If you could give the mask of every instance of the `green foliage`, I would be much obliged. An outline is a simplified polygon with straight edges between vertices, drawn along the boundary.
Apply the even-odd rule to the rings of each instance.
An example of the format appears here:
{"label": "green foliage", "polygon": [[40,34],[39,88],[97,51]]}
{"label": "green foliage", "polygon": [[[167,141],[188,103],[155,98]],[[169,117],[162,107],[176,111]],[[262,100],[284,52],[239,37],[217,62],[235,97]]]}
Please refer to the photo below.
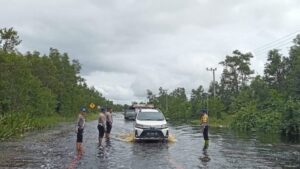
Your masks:
{"label": "green foliage", "polygon": [[4,52],[0,52],[0,57],[2,61],[0,64],[2,69],[0,74],[1,78],[0,87],[0,109],[2,114],[9,112],[27,112],[31,113],[36,114],[42,110],[44,114],[52,113],[55,105],[55,97],[48,88],[44,87],[41,83],[38,78],[32,75],[29,65],[26,61],[26,58],[20,56],[14,53],[9,54]]}
{"label": "green foliage", "polygon": [[287,58],[282,57],[282,56],[277,49],[276,49],[269,51],[268,58],[268,62],[266,63],[264,72],[265,74],[265,80],[269,85],[272,88],[276,89],[280,91],[284,90],[284,89],[286,86],[284,82],[286,80],[287,64]]}
{"label": "green foliage", "polygon": [[223,103],[225,107],[225,111],[229,112],[230,111],[231,104],[233,100],[243,87],[247,86],[247,82],[248,83],[250,79],[250,74],[251,76],[254,72],[250,67],[250,60],[254,56],[250,53],[243,53],[238,50],[236,50],[232,52],[232,56],[226,56],[225,60],[220,62],[221,65],[224,66],[223,71],[221,77],[220,85],[218,94],[223,102]]}
{"label": "green foliage", "polygon": [[247,87],[243,87],[243,89],[238,93],[236,97],[232,97],[229,112],[227,113],[232,114],[233,114],[237,112],[243,108],[243,107],[247,107],[249,103],[249,102],[253,101],[253,98],[251,89]]}
{"label": "green foliage", "polygon": [[230,96],[233,96],[240,91],[240,88],[246,85],[250,78],[250,75],[254,73],[254,71],[250,69],[250,59],[254,56],[250,53],[241,53],[240,51],[236,50],[235,49],[232,56],[226,56],[225,60],[219,63],[224,66],[223,72],[221,78],[221,85],[220,89],[222,96],[221,94],[222,99],[230,98]]}
{"label": "green foliage", "polygon": [[199,111],[204,108],[206,107],[207,98],[206,98],[203,87],[201,85],[196,89],[192,89],[191,97],[190,101],[191,105],[192,117],[196,117],[199,116]]}
{"label": "green foliage", "polygon": [[166,113],[168,117],[182,121],[185,121],[190,115],[190,106],[187,100],[187,99],[184,88],[178,88],[173,91],[167,96],[167,108],[168,108]]}
{"label": "green foliage", "polygon": [[219,120],[224,118],[221,117],[223,117],[222,112],[224,112],[225,108],[225,107],[221,99],[217,97],[213,98],[215,97],[210,97],[210,99],[208,101],[209,108],[208,111],[210,117],[214,117]]}
{"label": "green foliage", "polygon": [[[12,137],[17,137],[22,136],[25,132],[30,131],[37,129],[42,129],[51,127],[62,121],[66,121],[67,119],[58,115],[59,114],[54,114],[47,116],[42,116],[38,117],[31,115],[28,113],[22,113],[10,112],[0,116],[0,124],[1,128],[0,133],[0,140],[3,140]],[[72,117],[67,118],[72,120]]]}
{"label": "green foliage", "polygon": [[284,113],[283,112],[282,125],[282,129],[284,133],[288,135],[292,135],[299,134],[300,132],[300,102],[296,100],[297,101],[288,100],[288,101],[286,104],[286,109]]}
{"label": "green foliage", "polygon": [[[15,46],[21,42],[16,31],[12,29],[0,29],[0,106],[0,115],[1,119],[0,126],[1,127],[0,138],[6,138],[26,131],[33,128],[42,128],[61,120],[64,117],[75,117],[82,107],[87,107],[92,102],[97,105],[108,106],[121,110],[122,105],[115,105],[110,101],[106,99],[93,87],[89,88],[82,77],[79,75],[81,66],[78,60],[70,61],[67,53],[61,53],[56,49],[50,48],[49,55],[40,56],[40,52],[27,52],[25,55],[15,52]],[[95,113],[98,110],[88,110]]]}
{"label": "green foliage", "polygon": [[245,131],[253,130],[256,128],[257,124],[257,118],[258,120],[261,116],[259,112],[257,111],[255,103],[250,103],[246,106],[241,108],[239,112],[237,113],[236,114],[233,121],[231,125],[232,127],[241,130],[247,130]]}
{"label": "green foliage", "polygon": [[251,82],[250,87],[253,97],[258,101],[256,102],[261,103],[269,99],[270,97],[270,91],[269,86],[266,81],[261,78],[261,76],[256,76],[252,82]]}
{"label": "green foliage", "polygon": [[23,133],[26,131],[31,129],[30,123],[31,123],[29,114],[23,113],[8,113],[5,115],[1,115],[0,118],[0,124],[1,128],[0,133],[0,138],[7,138],[13,136],[17,133]]}
{"label": "green foliage", "polygon": [[257,119],[257,123],[256,130],[258,130],[269,133],[279,132],[281,128],[280,123],[281,125],[282,115],[280,112],[262,112],[261,117]]}
{"label": "green foliage", "polygon": [[240,91],[238,95],[234,100],[231,105],[231,110],[234,112],[235,116],[232,123],[232,127],[236,129],[243,130],[252,131],[275,132],[280,132],[280,127],[282,114],[285,101],[283,96],[275,90],[268,87],[268,84],[258,76],[252,81],[250,87],[245,87]]}
{"label": "green foliage", "polygon": [[6,52],[13,52],[15,51],[15,47],[21,43],[21,40],[19,40],[19,36],[17,35],[17,31],[16,31],[12,28],[6,29],[8,28],[4,28],[0,29],[0,48],[1,48]]}
{"label": "green foliage", "polygon": [[287,95],[295,98],[300,99],[300,35],[298,35],[294,40],[294,45],[290,48],[289,57],[287,60],[287,71],[288,69],[286,76],[287,76],[286,81],[288,87],[284,90],[287,90]]}
{"label": "green foliage", "polygon": [[[288,135],[300,134],[300,48],[300,34],[294,39],[294,44],[290,50],[289,57],[285,57],[279,53],[276,49],[270,51],[268,55],[268,59],[265,65],[264,76],[251,77],[254,71],[250,67],[250,59],[254,56],[250,53],[243,53],[237,50],[233,51],[233,56],[226,56],[225,60],[219,63],[224,66],[221,78],[220,83],[210,84],[209,89],[210,95],[206,93],[201,85],[196,89],[192,89],[191,94],[191,98],[187,100],[184,88],[177,88],[169,94],[164,89],[160,88],[158,96],[156,96],[150,91],[147,92],[149,101],[162,110],[170,118],[177,121],[191,121],[195,124],[199,124],[199,111],[204,108],[208,109],[210,120],[210,124],[214,126],[225,125],[243,131],[260,131],[270,133],[277,133],[282,132]],[[211,97],[214,86],[215,85],[217,97]]]}

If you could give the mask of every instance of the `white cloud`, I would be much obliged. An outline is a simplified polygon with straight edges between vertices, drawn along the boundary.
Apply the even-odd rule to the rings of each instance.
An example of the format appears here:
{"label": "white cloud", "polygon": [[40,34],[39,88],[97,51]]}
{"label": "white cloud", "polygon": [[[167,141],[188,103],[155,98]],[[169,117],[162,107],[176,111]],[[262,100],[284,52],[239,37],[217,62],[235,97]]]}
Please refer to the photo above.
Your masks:
{"label": "white cloud", "polygon": [[131,75],[123,73],[106,72],[102,72],[96,71],[89,74],[90,75],[83,76],[87,81],[89,85],[93,86],[104,95],[104,96],[120,103],[128,103],[131,99],[135,97],[132,90],[129,90],[135,77]]}

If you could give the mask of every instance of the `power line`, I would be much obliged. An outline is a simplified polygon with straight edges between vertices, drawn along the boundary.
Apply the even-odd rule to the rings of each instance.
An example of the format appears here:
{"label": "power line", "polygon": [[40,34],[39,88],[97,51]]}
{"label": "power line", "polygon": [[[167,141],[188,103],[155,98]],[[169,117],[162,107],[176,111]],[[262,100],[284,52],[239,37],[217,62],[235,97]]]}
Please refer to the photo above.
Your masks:
{"label": "power line", "polygon": [[251,51],[257,56],[265,55],[268,52],[273,49],[281,49],[285,47],[287,47],[287,45],[292,43],[292,38],[296,35],[294,34],[300,33],[300,30],[298,30],[294,32],[286,35],[282,37],[270,42],[270,43],[265,44]]}
{"label": "power line", "polygon": [[292,43],[292,40],[290,39],[285,40],[287,41],[283,41],[279,43],[273,44],[273,45],[268,47],[262,48],[259,50],[254,50],[254,52],[258,53],[263,52],[267,50],[276,48],[281,47],[287,44]]}
{"label": "power line", "polygon": [[294,32],[284,36],[268,43],[263,45],[259,47],[254,49],[253,51],[258,51],[263,50],[267,48],[269,48],[275,45],[282,44],[280,43],[285,43],[286,41],[290,41],[293,36],[294,38],[295,34],[300,33],[300,30],[298,30]]}
{"label": "power line", "polygon": [[287,47],[287,45],[292,43],[292,41],[290,41],[286,42],[286,43],[275,46],[268,48],[267,48],[264,50],[259,51],[257,52],[253,51],[254,54],[259,55],[264,54],[272,49],[282,49],[283,47]]}

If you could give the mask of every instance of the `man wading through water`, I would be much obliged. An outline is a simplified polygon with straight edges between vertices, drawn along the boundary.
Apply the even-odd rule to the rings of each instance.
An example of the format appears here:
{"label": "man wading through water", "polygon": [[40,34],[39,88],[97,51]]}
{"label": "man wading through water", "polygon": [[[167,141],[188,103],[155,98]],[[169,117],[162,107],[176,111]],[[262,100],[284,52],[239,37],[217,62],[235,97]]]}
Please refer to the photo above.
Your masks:
{"label": "man wading through water", "polygon": [[103,144],[102,143],[102,141],[105,131],[106,119],[105,110],[106,109],[102,108],[99,114],[98,121],[98,126],[97,126],[99,133],[98,142],[99,140],[99,145]]}
{"label": "man wading through water", "polygon": [[108,108],[108,111],[104,114],[106,114],[106,126],[107,128],[105,136],[108,140],[110,138],[110,134],[112,127],[113,120],[112,117],[112,108]]}
{"label": "man wading through water", "polygon": [[77,138],[76,145],[77,155],[83,155],[83,148],[82,144],[83,140],[83,133],[85,124],[85,120],[84,115],[86,111],[84,107],[79,114],[78,117],[76,128],[75,132],[77,133]]}

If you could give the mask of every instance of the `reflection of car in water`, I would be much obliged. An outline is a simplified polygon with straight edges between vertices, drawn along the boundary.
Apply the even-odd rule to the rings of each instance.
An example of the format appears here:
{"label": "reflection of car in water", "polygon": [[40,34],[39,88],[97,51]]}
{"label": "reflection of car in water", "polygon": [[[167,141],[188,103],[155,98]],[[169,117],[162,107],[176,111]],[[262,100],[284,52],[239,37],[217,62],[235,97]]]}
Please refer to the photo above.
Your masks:
{"label": "reflection of car in water", "polygon": [[167,140],[169,135],[169,131],[166,120],[163,114],[163,113],[156,109],[140,109],[136,117],[135,126],[134,128],[135,132],[135,136],[136,140]]}
{"label": "reflection of car in water", "polygon": [[136,116],[136,112],[135,109],[126,109],[124,112],[124,118],[127,120],[135,120]]}

